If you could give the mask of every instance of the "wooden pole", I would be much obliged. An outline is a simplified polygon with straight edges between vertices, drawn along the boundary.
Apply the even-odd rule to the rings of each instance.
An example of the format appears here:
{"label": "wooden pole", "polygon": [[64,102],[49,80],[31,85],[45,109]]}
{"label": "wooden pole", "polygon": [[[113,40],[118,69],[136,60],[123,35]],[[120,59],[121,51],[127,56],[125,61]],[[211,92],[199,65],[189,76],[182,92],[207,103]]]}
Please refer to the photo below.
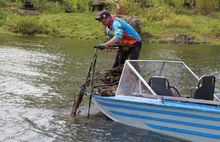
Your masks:
{"label": "wooden pole", "polygon": [[95,48],[95,53],[93,57],[92,72],[91,88],[91,95],[89,97],[89,103],[88,114],[87,115],[89,120],[90,114],[91,103],[93,92],[94,94],[94,78],[95,70],[97,55],[97,48]]}
{"label": "wooden pole", "polygon": [[[96,50],[95,53],[94,53],[92,61],[91,61],[89,69],[87,75],[85,83],[82,85],[81,84],[80,91],[77,97],[74,101],[71,112],[71,116],[74,117],[76,117],[78,109],[81,103],[87,87],[91,82],[91,77],[90,79],[91,75],[91,71],[95,69],[92,68],[95,68],[96,61],[97,55]],[[94,74],[93,75],[94,77]]]}

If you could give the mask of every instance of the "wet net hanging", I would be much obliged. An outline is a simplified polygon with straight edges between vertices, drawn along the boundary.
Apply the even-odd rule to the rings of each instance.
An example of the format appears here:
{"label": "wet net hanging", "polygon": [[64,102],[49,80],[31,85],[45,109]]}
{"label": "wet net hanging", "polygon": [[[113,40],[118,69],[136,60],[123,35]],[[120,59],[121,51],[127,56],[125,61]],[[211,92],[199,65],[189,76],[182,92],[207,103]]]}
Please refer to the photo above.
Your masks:
{"label": "wet net hanging", "polygon": [[199,79],[187,66],[184,62],[176,61],[160,61],[144,60],[142,61],[126,61],[116,93],[116,95],[127,95],[132,96],[139,95],[143,96],[148,95],[157,95],[150,86],[149,83],[150,78],[157,76],[165,78],[168,80],[170,85],[175,86],[178,90],[181,95],[182,96],[186,96],[184,97],[190,96],[192,89],[196,87],[198,83],[198,79]]}

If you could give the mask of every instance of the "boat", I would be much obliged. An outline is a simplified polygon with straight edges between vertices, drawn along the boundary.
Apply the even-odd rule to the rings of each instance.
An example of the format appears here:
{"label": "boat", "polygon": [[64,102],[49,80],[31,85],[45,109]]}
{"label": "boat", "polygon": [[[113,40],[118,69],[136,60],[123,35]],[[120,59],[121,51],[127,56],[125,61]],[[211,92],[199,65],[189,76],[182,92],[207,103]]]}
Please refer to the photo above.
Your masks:
{"label": "boat", "polygon": [[[185,140],[196,142],[208,142],[206,141],[215,142],[220,141],[220,107],[219,94],[214,91],[215,87],[215,77],[212,75],[205,75],[200,78],[182,61],[151,60],[128,60],[125,62],[117,90],[114,96],[103,96],[97,93],[91,93],[92,100],[105,115],[117,122],[127,125],[167,135]],[[197,94],[191,94],[197,92]]]}

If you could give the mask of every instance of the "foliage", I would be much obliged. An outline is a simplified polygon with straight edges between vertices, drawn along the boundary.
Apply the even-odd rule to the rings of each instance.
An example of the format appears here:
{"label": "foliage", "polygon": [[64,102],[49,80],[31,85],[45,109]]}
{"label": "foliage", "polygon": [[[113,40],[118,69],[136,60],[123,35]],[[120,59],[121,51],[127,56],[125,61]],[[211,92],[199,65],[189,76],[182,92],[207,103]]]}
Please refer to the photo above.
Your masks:
{"label": "foliage", "polygon": [[206,32],[207,34],[211,34],[217,37],[220,37],[220,22],[217,20],[211,20],[213,21],[209,21],[206,27]]}
{"label": "foliage", "polygon": [[79,13],[77,15],[73,14],[67,14],[61,13],[63,14],[50,14],[38,16],[27,16],[23,17],[19,16],[8,17],[6,21],[6,25],[10,31],[17,33],[21,33],[27,35],[44,34],[59,37],[65,37],[86,38],[96,38],[101,35],[102,31],[102,25],[99,23],[94,19],[95,15],[95,13],[93,14]]}
{"label": "foliage", "polygon": [[197,0],[197,9],[200,14],[206,15],[210,13],[212,10],[213,12],[213,8],[214,10],[218,2],[218,0]]}
{"label": "foliage", "polygon": [[87,11],[89,6],[88,4],[91,3],[91,0],[63,0],[64,9],[67,11],[74,12],[82,12]]}
{"label": "foliage", "polygon": [[[88,12],[88,5],[92,0],[60,0],[59,3],[55,3],[53,0],[30,0],[35,2],[36,9],[42,13],[37,16],[17,16],[13,15],[13,12],[9,12],[9,10],[14,8],[19,3],[15,3],[12,8],[6,8],[0,9],[0,25],[6,25],[10,31],[30,35],[43,34],[60,37],[89,38],[103,38],[102,25],[98,22],[94,20],[97,12]],[[150,35],[158,35],[188,34],[192,35],[210,37],[214,38],[219,39],[220,31],[220,22],[219,18],[220,16],[220,12],[216,11],[214,13],[214,17],[212,11],[216,9],[216,5],[218,0],[213,0],[207,1],[206,5],[210,4],[212,1],[215,6],[211,5],[209,7],[211,7],[207,13],[212,12],[206,16],[205,16],[199,14],[206,14],[206,10],[208,6],[203,11],[202,7],[203,6],[201,2],[205,0],[196,0],[196,7],[185,8],[183,5],[184,0],[145,0],[141,1],[127,0],[117,0],[117,2],[121,3],[125,6],[126,10],[130,16],[135,16],[141,20],[142,30],[144,33],[148,33]],[[116,8],[113,7],[116,0],[105,0],[112,3],[112,8],[111,13],[116,13]],[[72,13],[65,13],[64,11],[68,6]],[[23,0],[15,0],[18,2],[25,1]],[[6,0],[0,0],[0,2],[3,1],[9,2]],[[4,10],[8,9],[8,11]]]}
{"label": "foliage", "polygon": [[179,14],[186,15],[194,15],[195,14],[195,10],[190,10],[186,8],[182,7],[179,7],[174,9],[176,14],[181,15]]}
{"label": "foliage", "polygon": [[[220,37],[219,35],[220,31],[220,20],[217,18],[217,13],[215,17],[211,17],[199,15],[189,14],[188,16],[184,15],[176,14],[176,10],[169,7],[170,6],[162,5],[164,6],[159,6],[146,9],[144,14],[140,16],[143,27],[143,31],[153,34],[177,34],[175,33],[182,34],[180,33],[189,34],[203,36],[209,36],[213,37],[214,36],[218,38]],[[219,17],[220,13],[218,13]]]}
{"label": "foliage", "polygon": [[39,11],[49,13],[58,13],[62,11],[61,7],[58,3],[54,3],[54,1],[48,0],[17,0],[17,3],[22,4],[22,6],[23,8],[26,2],[31,2],[32,5],[33,3],[34,8],[35,8]]}
{"label": "foliage", "polygon": [[6,25],[10,28],[8,29],[16,33],[20,33],[29,35],[33,35],[39,33],[39,28],[40,28],[37,22],[36,21],[35,17],[30,17],[26,16],[28,17],[14,17],[14,19],[10,18],[9,17],[6,21]]}
{"label": "foliage", "polygon": [[[58,3],[55,3],[51,1],[42,0],[42,1],[38,3],[36,8],[42,12],[47,13],[54,14],[62,12],[63,10],[62,11],[62,6],[57,4]],[[44,1],[46,2],[43,2]]]}
{"label": "foliage", "polygon": [[6,25],[9,29],[9,30],[14,32],[17,33],[21,33],[25,35],[45,34],[52,35],[54,34],[55,36],[54,31],[56,34],[55,26],[53,29],[53,24],[47,21],[41,21],[40,22],[39,17],[26,16],[24,17],[15,16],[12,18],[13,17],[8,17],[6,21]]}
{"label": "foliage", "polygon": [[1,27],[4,23],[6,19],[7,15],[4,9],[0,9],[0,25]]}
{"label": "foliage", "polygon": [[54,15],[54,14],[41,17],[40,21],[47,21],[47,20],[51,22],[59,33],[60,34],[56,36],[62,37],[66,37],[85,38],[93,38],[93,39],[101,35],[99,34],[102,33],[102,26],[94,19],[95,15],[96,14],[79,13],[77,14],[58,14]]}
{"label": "foliage", "polygon": [[166,6],[158,6],[156,7],[150,8],[146,10],[146,14],[144,16],[150,21],[161,21],[165,19],[167,19],[173,16],[174,16],[174,11]]}
{"label": "foliage", "polygon": [[0,0],[0,7],[5,7],[9,4],[10,0]]}
{"label": "foliage", "polygon": [[168,19],[168,18],[162,20],[161,23],[167,27],[173,27],[171,28],[177,27],[182,28],[186,27],[184,28],[192,28],[194,25],[191,19],[186,16],[176,16],[174,15],[173,17]]}
{"label": "foliage", "polygon": [[[195,12],[206,15],[215,10],[220,8],[220,1],[218,0],[195,0],[195,6],[194,4],[194,0],[140,0],[136,2],[133,0],[118,0],[118,2],[123,3],[128,11],[130,13],[137,13],[137,10],[139,10],[141,6],[141,8],[146,9],[150,7],[165,6],[167,6],[174,9],[177,13],[186,14],[195,14]],[[185,5],[186,3],[183,2],[187,2],[188,5],[189,3],[189,7],[185,7]]]}

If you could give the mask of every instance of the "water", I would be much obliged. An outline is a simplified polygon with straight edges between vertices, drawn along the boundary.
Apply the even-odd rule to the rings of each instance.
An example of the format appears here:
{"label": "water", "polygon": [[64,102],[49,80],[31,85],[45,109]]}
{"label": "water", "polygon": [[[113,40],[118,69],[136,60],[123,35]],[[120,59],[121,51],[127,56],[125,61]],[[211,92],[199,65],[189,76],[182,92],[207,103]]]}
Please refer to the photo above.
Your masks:
{"label": "water", "polygon": [[[103,141],[114,142],[121,141],[132,142],[134,141],[149,142],[155,141],[160,142],[183,141],[174,138],[126,126],[112,121],[99,112],[93,105],[92,110],[92,115],[89,121],[86,118],[88,100],[84,99],[81,109],[82,117],[72,122],[69,117],[74,95],[78,95],[79,87],[84,81],[94,52],[92,46],[98,43],[98,41],[83,41],[67,39],[60,39],[41,37],[30,37],[1,35],[0,33],[0,141],[8,142],[29,141],[43,142],[62,141],[74,141],[87,142],[94,141],[99,142]],[[218,84],[220,77],[220,50],[219,46],[188,46],[154,45],[144,44],[140,59],[156,59],[181,60],[191,67],[194,72],[200,76],[206,73],[214,73],[217,79],[217,89],[219,89]],[[106,69],[111,68],[115,54],[114,52],[98,51],[98,59],[97,70],[105,68]]]}

